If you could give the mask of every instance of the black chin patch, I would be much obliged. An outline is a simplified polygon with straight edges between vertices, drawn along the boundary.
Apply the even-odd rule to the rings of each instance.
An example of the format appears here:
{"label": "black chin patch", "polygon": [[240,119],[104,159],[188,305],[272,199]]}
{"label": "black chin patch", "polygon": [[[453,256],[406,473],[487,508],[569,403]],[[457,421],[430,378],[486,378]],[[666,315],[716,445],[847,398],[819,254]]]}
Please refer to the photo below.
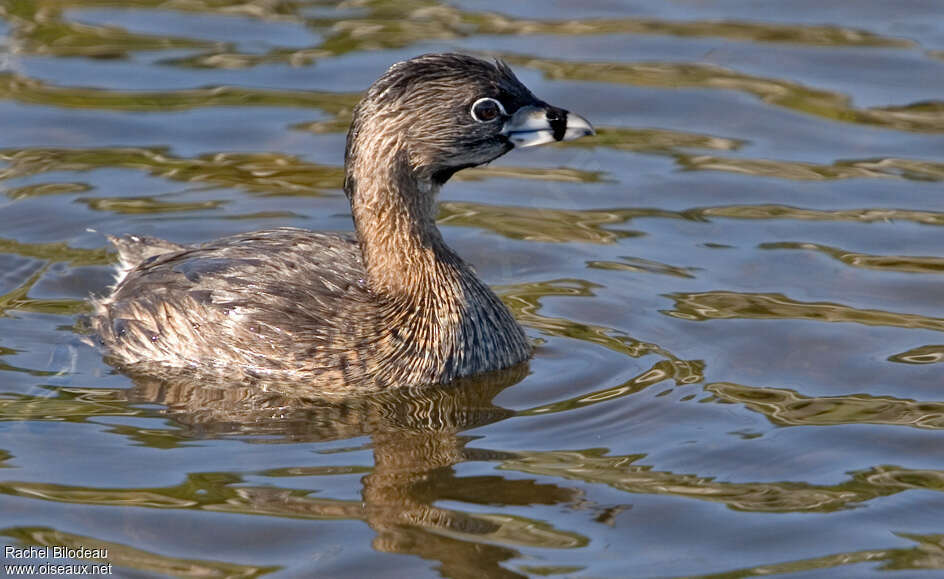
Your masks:
{"label": "black chin patch", "polygon": [[431,178],[434,185],[441,186],[447,182],[455,173],[461,170],[486,164],[503,155],[514,148],[514,144],[504,135],[499,135],[485,142],[485,145],[492,145],[498,143],[502,149],[489,159],[474,163],[471,162],[448,167],[444,167],[437,170],[432,174]]}
{"label": "black chin patch", "polygon": [[562,141],[565,135],[567,128],[567,121],[568,111],[552,106],[547,106],[546,118],[553,132],[553,137],[555,141]]}
{"label": "black chin patch", "polygon": [[440,186],[444,184],[457,172],[464,169],[476,166],[475,162],[456,166],[442,168],[433,173],[432,178],[434,185]]}

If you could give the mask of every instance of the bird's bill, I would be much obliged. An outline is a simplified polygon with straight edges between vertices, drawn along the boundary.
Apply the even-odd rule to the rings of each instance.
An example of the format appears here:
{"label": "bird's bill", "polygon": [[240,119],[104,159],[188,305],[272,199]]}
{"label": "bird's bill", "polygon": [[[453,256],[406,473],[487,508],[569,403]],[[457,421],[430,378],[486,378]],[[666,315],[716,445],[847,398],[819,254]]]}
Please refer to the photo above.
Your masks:
{"label": "bird's bill", "polygon": [[527,147],[540,145],[548,143],[573,140],[581,137],[595,134],[593,127],[587,120],[580,116],[565,110],[549,106],[524,106],[514,113],[505,123],[502,132],[515,147]]}

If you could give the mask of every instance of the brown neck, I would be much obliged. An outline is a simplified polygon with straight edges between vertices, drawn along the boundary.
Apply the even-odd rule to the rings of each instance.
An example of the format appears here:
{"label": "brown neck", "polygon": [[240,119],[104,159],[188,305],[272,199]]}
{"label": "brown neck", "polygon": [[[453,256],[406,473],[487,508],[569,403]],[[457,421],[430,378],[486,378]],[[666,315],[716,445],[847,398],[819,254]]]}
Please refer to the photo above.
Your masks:
{"label": "brown neck", "polygon": [[530,351],[526,336],[502,302],[445,243],[435,223],[435,187],[432,179],[418,176],[405,148],[394,137],[359,143],[350,156],[345,188],[351,200],[353,215],[370,289],[382,298],[378,303],[388,305],[384,326],[388,331],[378,347],[387,349],[383,359],[387,370],[395,379],[411,383],[436,383],[489,370],[507,367],[526,359]]}
{"label": "brown neck", "polygon": [[370,162],[363,157],[351,172],[353,191],[350,191],[354,221],[371,289],[379,293],[396,296],[408,296],[419,293],[432,282],[445,278],[465,267],[453,251],[447,247],[435,223],[435,197],[436,189],[431,180],[418,179],[410,165],[407,153],[402,149],[391,147],[395,151],[387,155],[369,155]]}

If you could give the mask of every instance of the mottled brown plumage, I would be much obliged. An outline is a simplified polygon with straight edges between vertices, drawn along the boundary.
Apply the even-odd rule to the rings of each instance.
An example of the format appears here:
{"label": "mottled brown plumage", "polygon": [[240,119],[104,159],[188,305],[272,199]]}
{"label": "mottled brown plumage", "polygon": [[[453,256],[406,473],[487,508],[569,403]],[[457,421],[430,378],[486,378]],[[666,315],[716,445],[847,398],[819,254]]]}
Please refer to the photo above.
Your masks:
{"label": "mottled brown plumage", "polygon": [[195,370],[232,378],[304,380],[324,392],[367,391],[446,382],[456,378],[511,366],[527,359],[531,350],[524,334],[502,302],[444,242],[435,224],[435,195],[441,185],[457,170],[491,161],[514,147],[563,140],[593,133],[587,121],[537,100],[506,66],[452,53],[421,56],[395,65],[372,86],[355,110],[346,150],[345,190],[351,203],[357,237],[284,228],[237,235],[192,247],[136,236],[113,239],[126,272],[111,295],[96,302],[92,324],[111,361],[120,366]]}

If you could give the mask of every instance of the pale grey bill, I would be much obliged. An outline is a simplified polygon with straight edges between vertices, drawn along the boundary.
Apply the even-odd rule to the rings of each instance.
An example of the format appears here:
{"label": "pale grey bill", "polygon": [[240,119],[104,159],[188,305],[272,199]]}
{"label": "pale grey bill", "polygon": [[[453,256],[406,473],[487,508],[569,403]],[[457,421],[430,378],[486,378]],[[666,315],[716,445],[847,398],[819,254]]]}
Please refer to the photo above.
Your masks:
{"label": "pale grey bill", "polygon": [[526,106],[520,108],[505,124],[502,131],[516,147],[530,147],[558,141],[567,141],[596,134],[591,124],[584,118],[571,112],[566,113],[566,127],[561,139],[556,139],[554,128],[547,118],[547,108],[533,106]]}

